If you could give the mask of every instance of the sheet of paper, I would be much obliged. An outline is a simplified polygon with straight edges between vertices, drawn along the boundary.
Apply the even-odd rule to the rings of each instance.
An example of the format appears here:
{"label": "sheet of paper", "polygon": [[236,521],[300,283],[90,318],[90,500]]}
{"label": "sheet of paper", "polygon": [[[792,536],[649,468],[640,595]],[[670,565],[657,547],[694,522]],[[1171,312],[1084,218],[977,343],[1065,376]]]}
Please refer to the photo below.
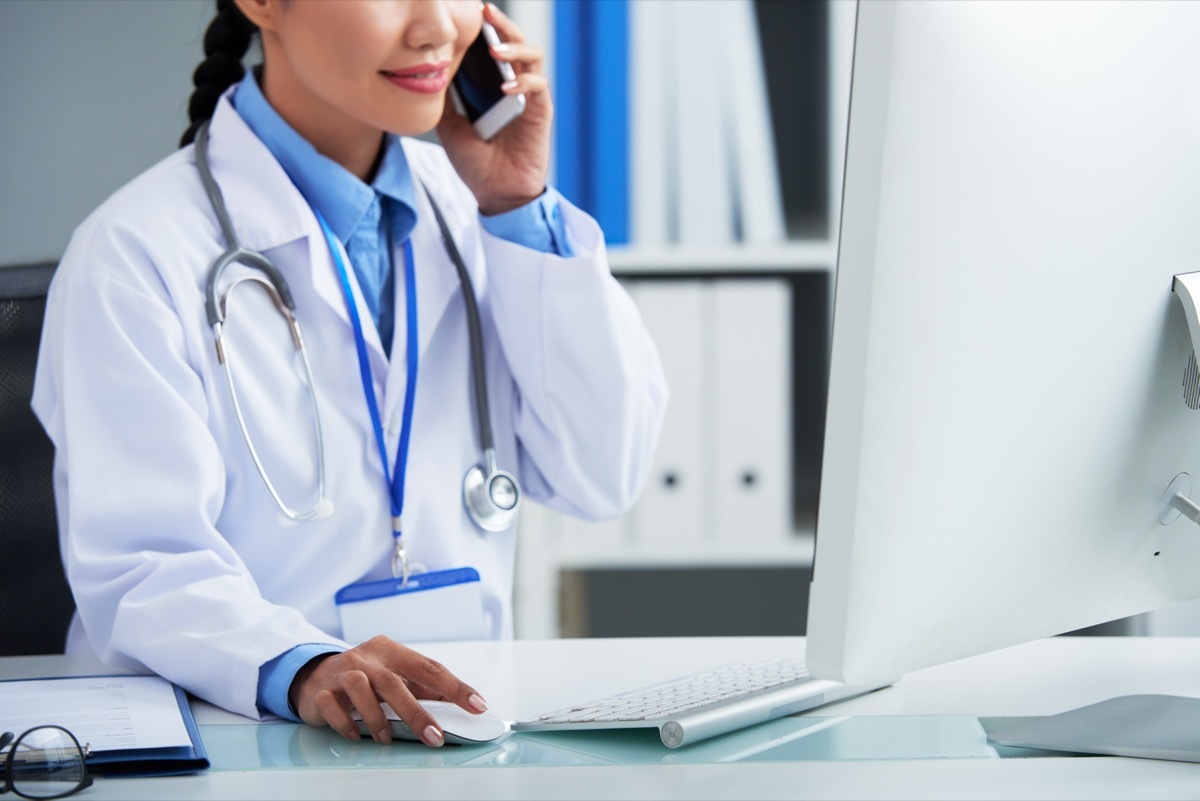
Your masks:
{"label": "sheet of paper", "polygon": [[0,682],[0,726],[17,734],[41,725],[59,725],[71,732],[81,744],[88,744],[93,752],[188,746],[192,744],[172,686],[168,681],[156,676],[103,676],[94,677],[7,681]]}

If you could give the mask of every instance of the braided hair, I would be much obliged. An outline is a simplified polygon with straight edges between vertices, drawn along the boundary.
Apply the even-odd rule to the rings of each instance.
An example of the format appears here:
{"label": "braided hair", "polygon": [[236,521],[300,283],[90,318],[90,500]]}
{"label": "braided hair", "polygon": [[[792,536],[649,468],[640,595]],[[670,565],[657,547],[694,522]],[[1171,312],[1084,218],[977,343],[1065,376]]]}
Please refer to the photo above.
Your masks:
{"label": "braided hair", "polygon": [[217,14],[207,28],[204,39],[205,60],[194,70],[193,79],[195,87],[189,102],[189,126],[181,138],[180,147],[192,143],[199,128],[212,117],[221,94],[229,87],[243,78],[245,71],[242,61],[258,28],[238,8],[233,0],[216,0]]}

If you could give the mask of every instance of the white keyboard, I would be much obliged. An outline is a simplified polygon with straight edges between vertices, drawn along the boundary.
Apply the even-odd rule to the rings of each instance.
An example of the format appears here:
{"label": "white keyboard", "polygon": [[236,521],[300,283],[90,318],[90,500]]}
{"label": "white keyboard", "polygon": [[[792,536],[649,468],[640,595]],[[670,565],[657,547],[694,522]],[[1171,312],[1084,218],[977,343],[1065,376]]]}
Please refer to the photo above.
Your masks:
{"label": "white keyboard", "polygon": [[621,694],[557,710],[530,720],[514,723],[514,730],[567,730],[659,726],[662,741],[671,748],[757,723],[808,709],[876,688],[854,688],[835,682],[810,678],[803,660],[785,659],[731,664],[678,678],[634,692]]}

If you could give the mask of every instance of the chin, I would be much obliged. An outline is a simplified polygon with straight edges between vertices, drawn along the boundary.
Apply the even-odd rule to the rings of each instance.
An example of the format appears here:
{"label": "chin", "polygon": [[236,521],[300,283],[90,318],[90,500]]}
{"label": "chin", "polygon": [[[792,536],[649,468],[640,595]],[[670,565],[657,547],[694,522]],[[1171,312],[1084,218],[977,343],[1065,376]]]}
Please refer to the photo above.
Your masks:
{"label": "chin", "polygon": [[390,116],[381,127],[390,132],[400,136],[421,136],[434,130],[440,122],[443,112],[446,99],[443,95],[437,102],[423,103],[417,108],[410,107]]}

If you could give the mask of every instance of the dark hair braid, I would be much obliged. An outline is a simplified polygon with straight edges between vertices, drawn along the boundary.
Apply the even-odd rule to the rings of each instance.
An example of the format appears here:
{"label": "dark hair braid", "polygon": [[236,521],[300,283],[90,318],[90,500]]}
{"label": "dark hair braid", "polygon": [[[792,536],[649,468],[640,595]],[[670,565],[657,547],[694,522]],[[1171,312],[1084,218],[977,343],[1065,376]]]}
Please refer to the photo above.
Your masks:
{"label": "dark hair braid", "polygon": [[204,39],[205,60],[197,67],[193,75],[195,88],[189,102],[190,124],[179,142],[181,147],[191,144],[200,126],[212,117],[221,94],[230,86],[241,80],[245,73],[242,61],[258,28],[244,16],[233,0],[216,0],[217,14],[207,28]]}

